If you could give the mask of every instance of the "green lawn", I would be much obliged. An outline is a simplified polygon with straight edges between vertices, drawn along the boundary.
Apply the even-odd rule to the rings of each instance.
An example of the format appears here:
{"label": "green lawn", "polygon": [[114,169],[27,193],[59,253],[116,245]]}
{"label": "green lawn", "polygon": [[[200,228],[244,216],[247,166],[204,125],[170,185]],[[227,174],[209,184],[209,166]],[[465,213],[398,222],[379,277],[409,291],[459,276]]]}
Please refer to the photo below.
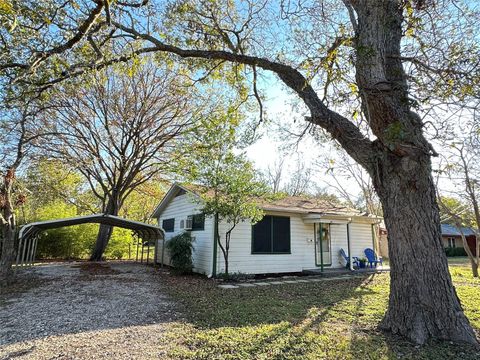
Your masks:
{"label": "green lawn", "polygon": [[[187,317],[185,321],[171,324],[165,336],[166,351],[169,357],[193,359],[407,359],[480,359],[479,353],[471,348],[444,343],[431,343],[423,347],[416,347],[396,337],[383,334],[376,328],[387,306],[388,290],[388,274],[341,280],[312,283],[274,285],[263,287],[232,289],[218,289],[214,281],[194,276],[176,277],[162,274],[172,296],[180,302]],[[466,313],[475,329],[480,330],[480,280],[472,277],[467,266],[458,265],[450,267],[455,284]]]}

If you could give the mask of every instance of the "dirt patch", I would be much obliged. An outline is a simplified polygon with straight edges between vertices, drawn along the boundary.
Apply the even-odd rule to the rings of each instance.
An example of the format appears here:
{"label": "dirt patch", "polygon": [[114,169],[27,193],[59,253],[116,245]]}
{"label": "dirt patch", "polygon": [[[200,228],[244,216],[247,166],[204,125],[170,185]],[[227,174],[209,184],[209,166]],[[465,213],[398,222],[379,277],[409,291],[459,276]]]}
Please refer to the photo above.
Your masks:
{"label": "dirt patch", "polygon": [[84,275],[92,276],[101,275],[107,275],[118,274],[121,272],[119,271],[114,269],[107,263],[98,263],[95,262],[91,263],[83,263],[70,266],[73,268],[79,268],[81,273]]}
{"label": "dirt patch", "polygon": [[156,273],[155,268],[133,263],[116,263],[102,263],[50,264],[23,270],[18,279],[31,279],[31,283],[19,283],[7,294],[5,289],[0,297],[5,302],[0,308],[0,359],[45,359],[56,358],[65,359],[114,357],[115,358],[144,358],[145,353],[155,357],[160,356],[160,341],[165,328],[169,323],[182,319],[175,303],[167,295],[166,289],[167,285]]}

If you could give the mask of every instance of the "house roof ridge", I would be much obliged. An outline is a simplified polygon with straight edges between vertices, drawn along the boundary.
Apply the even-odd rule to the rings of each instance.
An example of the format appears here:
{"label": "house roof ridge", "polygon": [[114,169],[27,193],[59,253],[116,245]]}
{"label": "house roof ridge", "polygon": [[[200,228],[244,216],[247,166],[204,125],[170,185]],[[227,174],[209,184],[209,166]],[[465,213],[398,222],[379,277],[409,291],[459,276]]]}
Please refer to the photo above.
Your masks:
{"label": "house roof ridge", "polygon": [[[358,209],[350,207],[346,204],[338,203],[330,200],[318,198],[312,195],[286,195],[275,199],[264,199],[257,197],[257,205],[264,210],[301,213],[305,214],[312,213],[317,213],[356,216],[370,216],[370,215]],[[158,216],[166,205],[174,196],[175,189],[178,188],[182,189],[197,196],[201,196],[201,194],[207,194],[212,190],[207,187],[200,184],[190,183],[174,182],[165,196],[152,214],[152,218]]]}

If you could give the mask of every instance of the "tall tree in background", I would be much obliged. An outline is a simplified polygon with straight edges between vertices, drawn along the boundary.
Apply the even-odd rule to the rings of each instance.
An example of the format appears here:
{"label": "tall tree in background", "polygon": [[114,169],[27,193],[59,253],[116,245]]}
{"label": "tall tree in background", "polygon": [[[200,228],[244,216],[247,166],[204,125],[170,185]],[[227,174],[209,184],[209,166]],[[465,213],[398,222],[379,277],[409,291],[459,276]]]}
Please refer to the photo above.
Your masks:
{"label": "tall tree in background", "polygon": [[[158,68],[152,64],[123,69],[128,74],[121,74],[122,69],[111,70],[98,73],[82,89],[65,87],[63,92],[51,100],[53,109],[46,121],[58,135],[43,144],[49,154],[75,167],[87,180],[93,193],[101,202],[101,212],[111,215],[118,215],[127,197],[137,188],[157,175],[168,171],[176,141],[190,126],[194,112],[189,106],[186,90],[175,78],[175,74],[163,68]],[[101,225],[91,260],[101,260],[112,233],[112,226]]]}
{"label": "tall tree in background", "polygon": [[[445,102],[465,104],[478,94],[479,79],[478,12],[474,2],[405,0],[365,0],[282,2],[217,0],[211,1],[124,2],[94,1],[90,3],[58,2],[50,0],[38,11],[17,11],[29,7],[30,2],[22,1],[14,6],[8,1],[1,11],[3,40],[1,44],[0,69],[4,81],[25,82],[45,88],[90,69],[96,69],[146,53],[174,54],[191,64],[196,74],[201,67],[206,70],[204,77],[228,76],[231,81],[251,81],[253,95],[263,110],[257,82],[260,70],[273,72],[284,85],[301,99],[306,109],[305,120],[309,127],[326,133],[369,173],[382,204],[389,240],[391,275],[389,306],[381,325],[383,329],[402,335],[419,344],[433,338],[479,344],[463,312],[451,280],[441,240],[439,214],[434,183],[431,174],[431,157],[437,155],[424,133],[427,123],[419,115],[423,108]],[[355,110],[346,112],[339,102]]]}
{"label": "tall tree in background", "polygon": [[313,196],[315,191],[312,180],[313,178],[312,168],[302,160],[302,154],[298,153],[294,161],[294,166],[287,166],[285,160],[289,158],[288,155],[284,155],[280,158],[276,160],[273,166],[268,166],[266,170],[262,174],[265,181],[269,186],[273,193],[284,193],[291,196],[303,196],[308,195]]}
{"label": "tall tree in background", "polygon": [[[187,138],[188,156],[186,157],[189,180],[196,185],[200,185],[197,191],[201,198],[202,211],[205,215],[214,217],[214,240],[223,253],[225,275],[229,276],[229,252],[232,232],[240,222],[245,221],[258,222],[263,216],[263,212],[259,207],[259,201],[269,193],[268,188],[264,182],[260,181],[259,175],[244,155],[235,152],[235,146],[238,142],[235,131],[239,124],[239,117],[235,111],[229,112],[222,111],[216,115],[212,114],[207,118],[203,120],[203,124]],[[220,223],[225,224],[225,228],[220,229]],[[223,241],[220,233],[224,233]]]}
{"label": "tall tree in background", "polygon": [[[382,209],[381,204],[376,193],[372,179],[362,166],[354,161],[344,152],[340,149],[335,158],[316,161],[320,169],[326,170],[326,173],[331,176],[332,181],[328,181],[324,180],[328,186],[337,190],[341,197],[349,206],[361,209],[372,215],[382,216]],[[351,187],[345,184],[352,184],[356,185],[360,193],[358,194],[352,192]]]}
{"label": "tall tree in background", "polygon": [[[457,185],[447,193],[456,197],[456,206],[452,206],[452,201],[444,198],[439,195],[439,202],[441,209],[444,214],[458,229],[461,235],[464,249],[470,261],[473,277],[479,277],[480,257],[480,205],[479,201],[480,191],[480,166],[478,162],[480,155],[480,135],[478,131],[478,125],[474,120],[473,125],[462,128],[461,133],[456,135],[453,140],[446,155],[447,164],[438,175],[447,174],[451,183]],[[462,230],[464,226],[473,227],[476,239],[474,249],[470,248],[465,235]],[[437,184],[439,194],[445,193],[441,186]]]}
{"label": "tall tree in background", "polygon": [[18,230],[16,209],[25,202],[26,196],[20,187],[16,179],[18,169],[29,159],[31,147],[41,136],[45,135],[44,130],[36,122],[36,116],[43,108],[39,107],[36,101],[25,101],[20,103],[9,104],[0,110],[0,154],[1,164],[0,168],[2,176],[0,183],[0,223],[1,227],[0,256],[0,282],[10,281],[12,277],[12,266],[15,258]]}
{"label": "tall tree in background", "polygon": [[264,172],[264,177],[266,182],[270,187],[273,193],[277,193],[281,191],[281,187],[284,171],[284,158],[280,159],[276,159],[273,165],[269,165]]}
{"label": "tall tree in background", "polygon": [[[82,176],[75,170],[57,160],[43,160],[39,158],[33,158],[17,180],[25,190],[27,194],[27,200],[18,210],[19,222],[25,224],[33,222],[68,218],[98,212],[98,200],[93,197]],[[67,259],[84,257],[90,255],[95,235],[98,231],[98,224],[86,224],[84,225],[50,230],[39,234],[37,251],[35,255],[36,259],[49,258],[60,258]]]}
{"label": "tall tree in background", "polygon": [[300,154],[296,160],[296,164],[291,173],[291,177],[285,186],[285,192],[292,196],[297,196],[308,195],[311,190],[312,180],[313,177],[312,170],[300,157]]}

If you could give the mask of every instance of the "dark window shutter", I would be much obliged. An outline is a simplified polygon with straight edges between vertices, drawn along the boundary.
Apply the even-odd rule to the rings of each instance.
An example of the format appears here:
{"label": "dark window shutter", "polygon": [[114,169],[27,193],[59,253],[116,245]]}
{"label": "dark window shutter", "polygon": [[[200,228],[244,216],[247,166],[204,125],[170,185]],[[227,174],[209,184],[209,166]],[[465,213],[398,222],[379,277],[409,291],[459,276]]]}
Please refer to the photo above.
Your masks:
{"label": "dark window shutter", "polygon": [[290,217],[273,217],[273,253],[290,253]]}
{"label": "dark window shutter", "polygon": [[173,218],[169,219],[166,219],[162,221],[162,227],[165,232],[173,232],[174,230],[174,223],[175,219]]}
{"label": "dark window shutter", "polygon": [[272,235],[271,231],[272,227],[272,216],[265,216],[262,220],[255,224],[252,229],[252,253],[270,253],[272,250],[272,243],[271,239]]}
{"label": "dark window shutter", "polygon": [[203,214],[195,214],[197,215],[193,215],[192,222],[192,231],[197,230],[204,230],[205,222],[205,215]]}

